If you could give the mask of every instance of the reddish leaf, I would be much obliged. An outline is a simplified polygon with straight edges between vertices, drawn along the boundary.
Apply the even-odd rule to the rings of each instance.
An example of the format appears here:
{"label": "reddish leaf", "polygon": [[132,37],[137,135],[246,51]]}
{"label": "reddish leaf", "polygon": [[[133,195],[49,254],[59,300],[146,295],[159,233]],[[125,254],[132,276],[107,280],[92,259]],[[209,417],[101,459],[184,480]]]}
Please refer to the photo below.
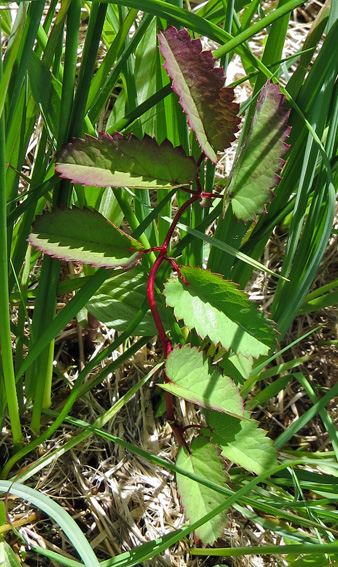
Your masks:
{"label": "reddish leaf", "polygon": [[186,155],[181,147],[174,148],[167,139],[159,146],[156,140],[146,135],[141,141],[131,134],[128,139],[116,132],[113,137],[107,134],[100,134],[98,139],[88,135],[84,139],[76,139],[71,143],[66,145],[57,156],[57,163],[55,169],[63,177],[69,179],[74,183],[79,183],[89,186],[108,187],[127,187],[151,189],[164,188],[170,188],[174,186],[189,185],[195,178],[198,172],[198,168],[194,159]]}
{"label": "reddish leaf", "polygon": [[173,27],[168,27],[165,31],[160,33],[159,37],[160,43],[160,50],[165,60],[165,68],[172,81],[173,90],[179,95],[182,108],[187,115],[189,125],[195,133],[202,150],[214,164],[217,160],[216,151],[221,151],[228,147],[235,138],[235,134],[238,129],[239,119],[237,115],[239,107],[233,100],[234,96],[233,89],[224,87],[224,80],[223,69],[214,67],[215,62],[210,51],[202,51],[200,39],[192,40],[188,32],[184,29],[179,31]]}
{"label": "reddish leaf", "polygon": [[284,163],[282,157],[288,147],[285,141],[289,135],[290,129],[287,125],[289,112],[285,107],[285,97],[280,91],[279,86],[268,82],[263,88],[255,110],[248,136],[234,167],[230,183],[227,189],[225,199],[230,198],[233,211],[237,217],[245,222],[254,219],[255,215],[264,211],[265,206],[272,198],[272,190],[277,184],[280,179],[278,175]]}
{"label": "reddish leaf", "polygon": [[86,209],[81,210],[73,206],[73,208],[56,209],[52,213],[46,212],[38,217],[33,224],[32,231],[28,239],[32,244],[50,256],[69,261],[76,261],[94,266],[112,268],[120,266],[129,267],[139,260],[142,247],[140,243],[116,227],[112,223],[97,212]]}

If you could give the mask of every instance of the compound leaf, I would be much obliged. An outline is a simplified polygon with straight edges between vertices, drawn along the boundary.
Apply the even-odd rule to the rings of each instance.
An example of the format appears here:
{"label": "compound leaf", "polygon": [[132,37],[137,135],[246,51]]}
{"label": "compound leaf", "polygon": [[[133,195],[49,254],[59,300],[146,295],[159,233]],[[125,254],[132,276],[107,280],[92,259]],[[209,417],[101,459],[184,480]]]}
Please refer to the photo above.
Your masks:
{"label": "compound leaf", "polygon": [[187,266],[180,269],[181,274],[186,280],[188,285],[184,284],[179,278],[172,278],[166,283],[164,292],[168,305],[174,308],[174,312],[177,319],[183,319],[187,327],[196,329],[197,333],[204,339],[207,335],[215,344],[220,343],[227,350],[231,348],[234,352],[244,356],[258,358],[261,354],[266,354],[275,342],[275,335],[272,322],[268,320],[263,312],[259,311],[254,303],[250,301],[245,293],[237,289],[234,283],[225,280],[219,275],[197,267]]}
{"label": "compound leaf", "polygon": [[198,166],[193,158],[187,156],[181,147],[174,148],[167,139],[160,145],[152,138],[147,135],[141,140],[132,135],[127,138],[116,132],[113,136],[101,133],[98,138],[87,135],[85,139],[77,139],[63,147],[56,159],[55,170],[63,177],[69,179],[74,183],[103,187],[125,187],[149,189],[170,188],[182,185],[189,185],[198,173]]}
{"label": "compound leaf", "polygon": [[[177,457],[176,464],[187,471],[207,480],[211,478],[214,483],[224,488],[226,484],[227,477],[224,467],[224,463],[219,454],[219,451],[215,445],[210,444],[206,438],[201,436],[194,439],[190,447],[190,453],[184,446],[180,447]],[[176,478],[178,492],[187,517],[191,523],[208,513],[224,502],[224,495],[217,492],[182,475],[177,474]],[[196,530],[196,537],[201,540],[204,545],[211,544],[218,538],[222,536],[224,528],[227,524],[227,511],[224,511]]]}
{"label": "compound leaf", "polygon": [[217,163],[216,151],[221,151],[228,147],[235,138],[235,134],[238,129],[239,119],[237,115],[239,107],[233,100],[234,96],[233,88],[224,87],[224,79],[223,69],[214,67],[215,61],[210,51],[202,51],[200,39],[192,40],[187,30],[183,29],[179,31],[174,27],[169,27],[159,34],[160,50],[165,60],[164,66],[172,81],[172,88],[180,96],[180,103],[188,118],[188,124],[194,132],[202,150],[211,161]]}
{"label": "compound leaf", "polygon": [[171,381],[164,384],[160,384],[160,387],[174,395],[190,401],[195,404],[208,409],[212,409],[218,412],[225,412],[240,418],[243,416],[243,406],[239,391],[232,380],[227,376],[223,376],[220,371],[216,366],[212,366],[207,358],[199,351],[195,348],[186,345],[181,348],[177,347],[172,350],[168,356],[166,364],[166,372],[167,378]]}
{"label": "compound leaf", "polygon": [[222,456],[231,461],[258,475],[273,467],[277,466],[277,453],[274,447],[271,439],[266,436],[266,432],[258,427],[258,422],[250,418],[249,412],[245,412],[246,419],[239,420],[232,416],[213,412],[206,412],[207,423],[212,430],[211,441],[220,446]]}
{"label": "compound leaf", "polygon": [[80,210],[74,206],[72,209],[65,208],[61,209],[55,209],[52,213],[44,212],[33,224],[33,230],[28,239],[36,247],[51,256],[68,261],[76,261],[98,267],[114,268],[118,266],[129,267],[139,261],[142,245],[136,240],[124,233],[98,212],[87,209]]}
{"label": "compound leaf", "polygon": [[226,191],[225,199],[230,198],[233,211],[237,218],[245,222],[254,219],[255,215],[263,212],[266,204],[271,200],[273,193],[272,189],[276,186],[280,178],[278,174],[284,164],[282,157],[289,146],[284,142],[289,135],[290,129],[287,125],[289,112],[285,107],[286,97],[281,93],[278,85],[268,82],[263,88],[254,113],[249,133],[242,150],[234,166],[230,183]]}

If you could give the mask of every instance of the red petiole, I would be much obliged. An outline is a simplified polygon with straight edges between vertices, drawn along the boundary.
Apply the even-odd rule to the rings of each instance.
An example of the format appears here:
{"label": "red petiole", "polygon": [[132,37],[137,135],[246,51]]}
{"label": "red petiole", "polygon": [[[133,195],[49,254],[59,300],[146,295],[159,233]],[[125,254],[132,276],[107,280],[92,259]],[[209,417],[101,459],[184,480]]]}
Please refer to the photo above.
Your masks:
{"label": "red petiole", "polygon": [[[167,256],[169,244],[176,226],[185,210],[192,204],[200,199],[202,195],[202,189],[198,178],[196,178],[197,191],[180,207],[175,216],[162,245],[162,246],[143,251],[143,253],[150,251],[159,251],[159,254],[152,267],[148,279],[147,288],[147,292],[149,304],[153,318],[162,346],[164,354],[164,360],[166,361],[168,356],[172,349],[172,343],[168,338],[164,329],[157,307],[155,297],[155,279],[158,271],[161,265],[165,260],[169,261],[183,283],[187,285],[186,281],[181,274],[179,267],[174,260]],[[175,419],[173,405],[173,397],[171,393],[166,392],[166,409],[167,417],[171,424],[174,434],[180,445],[185,444],[183,434],[183,430],[175,423]],[[164,372],[164,381],[168,383],[170,381]],[[203,153],[199,161],[205,157]]]}

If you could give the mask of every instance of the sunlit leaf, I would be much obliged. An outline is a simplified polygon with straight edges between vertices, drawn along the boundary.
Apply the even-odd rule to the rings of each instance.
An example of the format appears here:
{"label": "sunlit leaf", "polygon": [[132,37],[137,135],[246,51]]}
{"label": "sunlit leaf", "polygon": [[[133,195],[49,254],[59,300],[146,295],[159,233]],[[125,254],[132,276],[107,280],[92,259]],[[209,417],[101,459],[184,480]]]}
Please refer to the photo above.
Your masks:
{"label": "sunlit leaf", "polygon": [[221,151],[228,147],[235,138],[235,134],[238,129],[239,118],[237,117],[239,106],[233,102],[234,94],[233,89],[224,87],[225,79],[222,68],[216,68],[211,51],[202,51],[200,39],[192,40],[187,30],[183,29],[179,31],[173,27],[169,27],[159,34],[160,50],[165,60],[165,68],[172,81],[173,90],[179,95],[182,108],[187,115],[189,125],[195,133],[202,150],[211,161],[215,163],[217,159],[216,151]]}
{"label": "sunlit leaf", "polygon": [[226,190],[225,199],[231,199],[232,209],[237,218],[246,222],[255,218],[255,215],[263,212],[266,204],[271,200],[273,193],[272,189],[276,186],[280,179],[278,175],[284,163],[282,157],[288,147],[285,141],[289,135],[290,129],[286,124],[290,113],[285,107],[286,97],[281,94],[278,84],[267,83],[263,88],[253,117],[249,133],[243,148],[234,166],[230,183]]}
{"label": "sunlit leaf", "polygon": [[266,436],[266,432],[258,427],[258,422],[250,418],[249,412],[245,412],[246,420],[240,420],[230,415],[215,413],[217,412],[207,412],[206,416],[208,424],[212,430],[211,441],[220,446],[222,456],[233,462],[258,475],[273,467],[277,466],[277,453],[274,447],[271,439]]}
{"label": "sunlit leaf", "polygon": [[219,275],[197,267],[181,267],[180,272],[189,285],[184,284],[179,278],[172,278],[166,283],[164,292],[168,305],[174,308],[174,312],[177,319],[183,319],[187,327],[196,329],[198,334],[204,339],[207,335],[215,344],[220,343],[226,349],[231,349],[236,353],[256,358],[263,354],[267,354],[268,350],[275,344],[275,335],[272,322],[267,319],[264,313],[260,312],[254,303],[250,301],[245,293],[241,291],[231,282],[225,280]]}
{"label": "sunlit leaf", "polygon": [[219,412],[225,412],[235,416],[242,417],[244,411],[242,401],[238,389],[232,380],[227,376],[223,376],[218,368],[210,364],[209,360],[199,351],[195,348],[186,345],[181,348],[177,347],[169,354],[166,364],[166,374],[170,382],[164,384],[160,384],[161,388],[177,396],[188,400],[195,404],[208,409],[213,409]]}
{"label": "sunlit leaf", "polygon": [[63,177],[69,179],[74,183],[104,187],[126,187],[150,189],[167,188],[183,185],[189,185],[194,179],[198,172],[198,168],[193,158],[187,156],[181,147],[174,148],[167,139],[159,146],[156,140],[146,135],[140,140],[132,134],[127,138],[116,132],[113,137],[107,134],[100,134],[98,138],[87,135],[85,139],[76,139],[71,143],[66,145],[57,156],[55,170]]}
{"label": "sunlit leaf", "polygon": [[[177,456],[176,464],[187,471],[207,480],[211,478],[214,483],[222,487],[225,487],[227,479],[223,461],[220,457],[219,452],[216,446],[209,443],[207,439],[201,436],[194,439],[190,447],[190,453],[183,445],[180,449]],[[221,494],[182,475],[177,474],[176,478],[177,482],[177,487],[186,516],[191,524],[224,502],[224,495]],[[218,538],[222,536],[224,529],[227,524],[227,512],[225,511],[212,519],[196,530],[196,537],[201,540],[204,545],[211,544]]]}
{"label": "sunlit leaf", "polygon": [[37,218],[33,225],[32,232],[28,239],[33,245],[47,254],[68,261],[76,261],[98,267],[113,268],[119,266],[131,266],[139,260],[142,245],[137,241],[120,230],[98,212],[87,209],[81,210],[75,207],[71,208],[55,209],[52,213],[46,212]]}

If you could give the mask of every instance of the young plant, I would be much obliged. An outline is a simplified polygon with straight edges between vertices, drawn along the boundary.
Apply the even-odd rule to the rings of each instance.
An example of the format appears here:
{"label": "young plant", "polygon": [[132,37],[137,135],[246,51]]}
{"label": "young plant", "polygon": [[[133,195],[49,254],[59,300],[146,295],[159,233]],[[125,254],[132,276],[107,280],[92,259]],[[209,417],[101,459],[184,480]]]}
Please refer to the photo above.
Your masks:
{"label": "young plant", "polygon": [[[87,186],[180,191],[190,194],[177,211],[161,246],[146,248],[141,237],[137,240],[125,233],[97,212],[86,208],[60,208],[43,214],[36,219],[29,239],[31,244],[53,257],[85,263],[96,267],[121,268],[139,276],[146,286],[150,310],[164,353],[165,367],[163,383],[158,385],[165,391],[167,416],[179,445],[177,463],[188,475],[177,475],[178,490],[187,516],[191,522],[222,504],[224,496],[207,485],[211,475],[216,485],[222,487],[227,483],[226,458],[257,474],[276,466],[276,449],[244,408],[238,384],[248,378],[254,360],[273,349],[276,341],[274,325],[233,283],[199,266],[184,265],[168,251],[172,236],[184,212],[197,202],[211,206],[223,199],[217,210],[221,216],[230,206],[240,222],[253,221],[271,199],[283,162],[281,158],[287,148],[285,141],[289,134],[288,112],[284,107],[285,100],[276,84],[268,83],[262,89],[246,140],[238,155],[223,195],[202,189],[201,168],[205,161],[217,163],[217,152],[222,151],[233,142],[239,125],[238,110],[232,89],[224,87],[223,68],[215,68],[211,52],[202,50],[200,40],[192,40],[188,32],[170,27],[159,35],[160,49],[165,61],[165,68],[201,149],[201,156],[196,160],[181,147],[175,147],[166,139],[160,144],[146,134],[141,140],[132,134],[127,138],[117,132],[112,136],[103,133],[97,138],[87,135],[86,139],[76,138],[59,152],[55,169],[64,178]],[[202,422],[184,427],[177,419],[173,402],[174,396],[190,401],[201,408]],[[226,510],[196,530],[196,538],[209,545],[221,536],[226,522]],[[156,293],[157,285],[161,285],[162,266],[166,263],[175,271],[164,286],[167,309],[172,308],[176,320],[171,316],[165,322]],[[145,275],[146,256],[158,252],[149,274]],[[200,433],[190,442],[186,432],[193,427]],[[195,475],[204,480],[203,484],[194,482]]]}

